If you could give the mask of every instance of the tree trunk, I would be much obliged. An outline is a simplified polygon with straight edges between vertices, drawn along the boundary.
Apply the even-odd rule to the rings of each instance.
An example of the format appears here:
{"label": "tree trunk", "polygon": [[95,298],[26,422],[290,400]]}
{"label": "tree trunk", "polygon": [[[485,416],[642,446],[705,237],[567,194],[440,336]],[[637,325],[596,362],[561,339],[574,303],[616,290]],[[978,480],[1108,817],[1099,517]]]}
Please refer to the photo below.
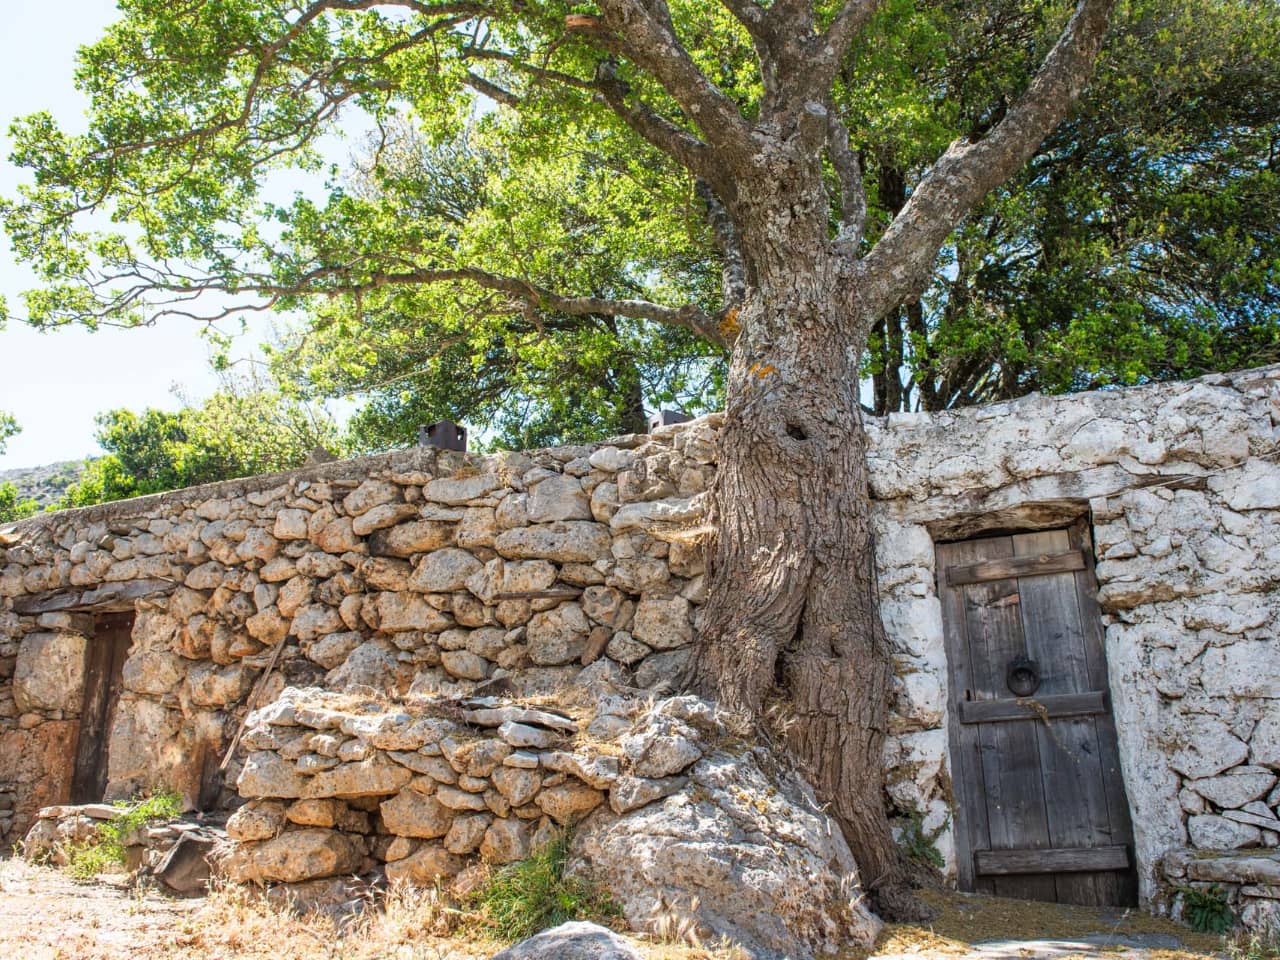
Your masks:
{"label": "tree trunk", "polygon": [[735,714],[777,730],[844,831],[879,912],[890,917],[919,916],[919,904],[907,889],[905,864],[891,835],[884,804],[882,750],[887,727],[892,661],[878,610],[869,517],[865,436],[858,401],[858,365],[870,323],[850,313],[832,268],[796,255],[787,274],[770,283],[758,281],[740,310],[742,333],[734,349],[713,510],[717,537],[709,558],[711,585],[693,678],[696,688]]}

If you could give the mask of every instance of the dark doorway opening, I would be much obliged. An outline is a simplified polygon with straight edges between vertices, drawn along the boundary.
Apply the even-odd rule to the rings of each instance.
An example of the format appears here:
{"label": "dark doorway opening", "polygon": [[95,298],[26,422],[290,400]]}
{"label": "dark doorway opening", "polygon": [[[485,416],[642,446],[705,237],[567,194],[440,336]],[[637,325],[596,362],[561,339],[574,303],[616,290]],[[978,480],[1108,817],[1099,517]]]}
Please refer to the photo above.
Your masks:
{"label": "dark doorway opening", "polygon": [[1133,905],[1137,897],[1130,816],[1120,766],[1110,701],[1088,526],[1081,522],[1065,529],[982,538],[937,546],[939,592],[942,600],[950,682],[949,727],[955,794],[957,865],[961,889],[1019,898],[1084,904]]}
{"label": "dark doorway opening", "polygon": [[95,617],[94,632],[86,648],[84,695],[71,790],[71,802],[76,804],[102,801],[107,785],[109,740],[123,679],[123,667],[131,641],[134,613],[130,612],[100,614]]}

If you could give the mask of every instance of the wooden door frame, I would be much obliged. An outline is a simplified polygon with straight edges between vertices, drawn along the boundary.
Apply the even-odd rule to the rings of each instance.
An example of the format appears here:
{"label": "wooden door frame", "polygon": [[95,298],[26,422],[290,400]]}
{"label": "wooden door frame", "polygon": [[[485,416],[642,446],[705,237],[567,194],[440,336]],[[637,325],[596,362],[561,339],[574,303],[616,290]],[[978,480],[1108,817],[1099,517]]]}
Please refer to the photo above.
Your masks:
{"label": "wooden door frame", "polygon": [[[962,593],[946,585],[944,564],[937,558],[939,547],[946,544],[1066,528],[1073,546],[1081,550],[1084,560],[1083,568],[1073,571],[1081,627],[1090,642],[1086,643],[1102,653],[1097,663],[1090,662],[1088,670],[1093,689],[1105,690],[1107,701],[1112,701],[1101,616],[1096,594],[1095,562],[1090,516],[1086,513],[1073,521],[1056,523],[1049,527],[1037,525],[1022,529],[1011,529],[1007,526],[935,541],[935,586],[942,608],[948,685],[947,696],[947,736],[952,794],[953,831],[958,890],[973,891],[976,887],[974,830],[982,828],[980,822],[971,822],[971,817],[986,817],[986,807],[971,812],[964,800],[965,788],[981,784],[985,793],[985,779],[981,769],[972,770],[972,760],[962,740],[965,725],[961,723],[962,692],[971,686],[967,672],[971,668],[966,653],[968,645]],[[1124,775],[1118,756],[1107,757],[1120,773],[1119,790],[1105,783],[1109,809],[1123,803],[1125,818],[1131,818]],[[1138,865],[1134,859],[1130,864],[1130,873],[1134,871]]]}
{"label": "wooden door frame", "polygon": [[[131,634],[136,617],[134,610],[124,611],[95,611],[93,635],[87,639],[80,722],[72,764],[70,790],[72,803],[100,802],[107,774],[107,762],[116,709],[121,691],[118,680],[132,643]],[[123,643],[118,640],[119,632],[128,628]]]}

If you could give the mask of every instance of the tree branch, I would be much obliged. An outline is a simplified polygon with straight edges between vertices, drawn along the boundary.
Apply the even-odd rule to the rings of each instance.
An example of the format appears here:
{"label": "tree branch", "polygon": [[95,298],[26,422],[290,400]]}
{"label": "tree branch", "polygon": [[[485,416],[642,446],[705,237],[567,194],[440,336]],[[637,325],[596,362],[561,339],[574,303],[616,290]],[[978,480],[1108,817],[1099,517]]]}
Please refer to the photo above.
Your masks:
{"label": "tree branch", "polygon": [[[710,145],[735,157],[744,157],[753,151],[750,125],[737,106],[701,72],[676,36],[665,0],[600,0],[604,17],[588,29],[587,21],[596,19],[578,16],[566,18],[566,29],[580,33],[614,52],[620,52],[654,77],[702,132]],[[619,44],[614,46],[608,35],[618,38]]]}
{"label": "tree branch", "polygon": [[741,247],[741,241],[736,225],[728,211],[707,182],[700,179],[694,185],[700,198],[707,204],[709,221],[722,259],[722,296],[726,309],[731,309],[739,305],[745,298],[748,284],[746,266]]}
{"label": "tree branch", "polygon": [[841,218],[833,245],[839,253],[850,257],[855,256],[864,234],[867,204],[859,155],[850,148],[848,130],[833,109],[828,114],[828,153],[838,178],[841,194],[840,198]]}
{"label": "tree branch", "polygon": [[594,85],[600,97],[628,127],[652,145],[681,164],[696,177],[713,180],[719,185],[725,180],[725,171],[716,167],[713,153],[706,143],[686,130],[660,115],[638,97],[628,98],[630,94],[629,86],[616,77],[616,64],[612,61],[604,61],[598,67]]}
{"label": "tree branch", "polygon": [[1085,85],[1103,41],[1115,0],[1080,0],[1071,19],[1026,90],[989,134],[977,142],[957,139],[931,168],[870,254],[861,263],[866,316],[878,317],[921,289],[943,242],[981,198],[1012,176],[1033,154],[1040,143],[1066,115]]}

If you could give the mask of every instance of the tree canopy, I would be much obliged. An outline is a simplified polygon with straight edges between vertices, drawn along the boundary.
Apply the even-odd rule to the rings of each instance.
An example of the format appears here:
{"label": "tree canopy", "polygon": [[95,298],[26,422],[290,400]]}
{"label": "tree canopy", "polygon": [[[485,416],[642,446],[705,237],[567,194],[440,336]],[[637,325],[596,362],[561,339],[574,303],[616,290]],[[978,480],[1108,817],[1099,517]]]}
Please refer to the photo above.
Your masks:
{"label": "tree canopy", "polygon": [[139,413],[126,409],[113,409],[97,416],[96,439],[107,455],[88,461],[79,479],[69,488],[57,507],[78,507],[234,478],[286,470],[302,466],[316,447],[336,447],[339,433],[324,411],[288,398],[275,391],[231,381],[202,403],[185,405],[176,411],[148,408]]}
{"label": "tree canopy", "polygon": [[[17,251],[40,267],[43,286],[28,296],[26,318],[35,323],[141,324],[176,315],[210,318],[243,308],[301,311],[272,359],[278,375],[314,397],[354,393],[367,399],[354,424],[358,450],[407,442],[417,424],[444,416],[481,422],[497,443],[527,445],[636,429],[645,404],[707,409],[723,399],[727,269],[703,183],[661,146],[693,145],[698,124],[651,68],[603,36],[595,12],[566,5],[262,0],[208,0],[180,5],[128,0],[124,19],[82,54],[76,81],[93,99],[89,132],[71,137],[44,114],[18,122],[14,161],[33,170],[36,182],[3,209]],[[888,311],[868,355],[875,409],[931,408],[1260,363],[1276,356],[1279,198],[1273,162],[1280,124],[1280,14],[1239,0],[1131,0],[1121,6],[1089,96],[1016,178],[989,198],[953,233],[916,297]],[[1068,5],[1040,0],[885,0],[872,23],[835,70],[832,92],[866,188],[866,244],[876,241],[953,138],[988,131],[1031,77],[1060,27]],[[670,20],[696,68],[747,118],[758,117],[767,92],[742,7],[688,1],[670,5]],[[351,111],[371,133],[351,168],[331,167],[323,138]],[[271,187],[292,167],[328,184],[293,196]],[[109,214],[110,230],[81,222],[88,211]],[[202,290],[232,295],[212,305]]]}

